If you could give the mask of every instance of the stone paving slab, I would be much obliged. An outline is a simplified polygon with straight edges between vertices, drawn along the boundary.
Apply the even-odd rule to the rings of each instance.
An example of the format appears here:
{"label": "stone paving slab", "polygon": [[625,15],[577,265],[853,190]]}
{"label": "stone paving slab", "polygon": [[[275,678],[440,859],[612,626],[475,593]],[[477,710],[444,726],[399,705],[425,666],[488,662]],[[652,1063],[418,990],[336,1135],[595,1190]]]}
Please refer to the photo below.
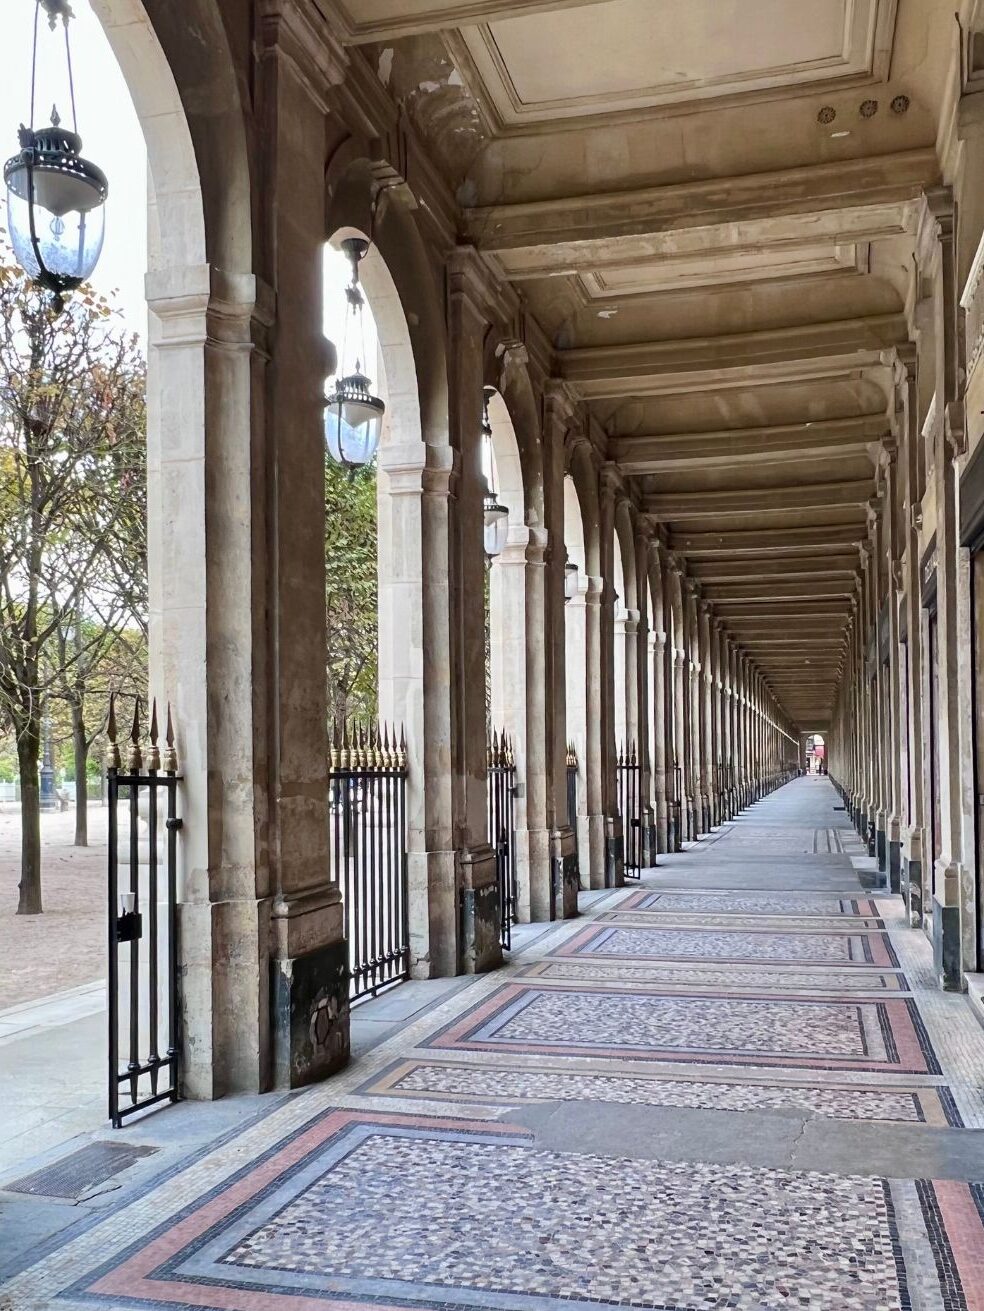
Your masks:
{"label": "stone paving slab", "polygon": [[[253,1311],[417,1311],[587,1311],[600,1305],[688,1311],[984,1311],[984,1137],[959,1126],[984,1127],[984,1037],[963,999],[936,991],[927,939],[905,926],[896,899],[867,897],[847,855],[804,854],[796,871],[766,833],[756,862],[730,862],[721,887],[720,843],[702,843],[634,888],[587,898],[585,919],[535,932],[507,968],[436,993],[430,1006],[393,994],[374,1025],[386,1033],[338,1077],[276,1103],[243,1130],[123,1192],[118,1204],[76,1227],[0,1290],[2,1311],[175,1307]],[[825,827],[833,789],[814,780],[782,789],[741,820],[742,828]],[[638,901],[667,891],[679,900],[662,913]],[[638,927],[607,916],[646,917]]]}

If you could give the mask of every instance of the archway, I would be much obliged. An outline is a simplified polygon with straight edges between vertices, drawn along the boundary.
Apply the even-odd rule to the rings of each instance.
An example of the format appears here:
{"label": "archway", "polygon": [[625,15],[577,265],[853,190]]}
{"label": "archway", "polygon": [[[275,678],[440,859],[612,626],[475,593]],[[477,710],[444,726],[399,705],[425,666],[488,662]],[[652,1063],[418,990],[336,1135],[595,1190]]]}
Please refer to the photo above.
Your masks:
{"label": "archway", "polygon": [[458,967],[459,935],[452,786],[449,752],[452,735],[449,683],[452,654],[449,558],[448,491],[453,460],[449,439],[447,376],[444,355],[444,316],[431,268],[412,215],[393,194],[378,187],[368,159],[354,142],[330,161],[327,177],[326,230],[333,246],[347,235],[363,235],[370,245],[360,267],[360,278],[376,330],[379,386],[384,390],[387,410],[376,466],[377,556],[378,709],[381,719],[405,733],[407,777],[406,834],[409,970],[416,977],[454,974]]}

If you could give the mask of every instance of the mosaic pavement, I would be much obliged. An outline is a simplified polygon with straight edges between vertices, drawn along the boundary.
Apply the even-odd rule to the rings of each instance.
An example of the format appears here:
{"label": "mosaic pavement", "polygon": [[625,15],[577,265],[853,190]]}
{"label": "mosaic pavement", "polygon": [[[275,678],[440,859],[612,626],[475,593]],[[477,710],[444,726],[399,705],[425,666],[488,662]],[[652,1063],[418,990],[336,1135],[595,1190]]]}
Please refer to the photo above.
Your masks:
{"label": "mosaic pavement", "polygon": [[[94,1216],[0,1289],[0,1311],[175,1309],[244,1311],[596,1311],[597,1307],[691,1311],[984,1311],[984,1133],[984,1098],[984,1036],[962,998],[934,990],[929,943],[904,924],[897,899],[844,889],[854,876],[848,857],[804,853],[792,888],[755,892],[753,879],[790,866],[788,850],[828,825],[833,793],[826,781],[805,780],[775,794],[713,840],[643,877],[642,886],[593,898],[581,920],[542,933],[501,972],[475,979],[363,1055],[338,1077],[283,1101],[246,1128]],[[720,887],[745,862],[714,863],[739,828],[741,845],[768,852],[745,886]]]}

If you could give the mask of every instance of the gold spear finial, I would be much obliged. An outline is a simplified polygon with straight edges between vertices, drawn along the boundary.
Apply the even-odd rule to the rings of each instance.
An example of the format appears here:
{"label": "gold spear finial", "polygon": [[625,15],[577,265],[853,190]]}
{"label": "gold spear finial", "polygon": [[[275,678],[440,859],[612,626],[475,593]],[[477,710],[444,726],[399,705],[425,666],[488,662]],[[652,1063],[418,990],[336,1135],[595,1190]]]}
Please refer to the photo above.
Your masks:
{"label": "gold spear finial", "polygon": [[140,743],[140,702],[138,696],[134,701],[134,712],[129,744],[127,750],[127,768],[129,772],[134,774],[139,773],[142,766],[142,753]]}
{"label": "gold spear finial", "polygon": [[110,696],[106,732],[105,766],[109,770],[119,770],[121,763],[121,758],[117,740],[117,727],[115,709],[115,692],[111,692]]}
{"label": "gold spear finial", "polygon": [[407,766],[407,750],[405,728],[401,726],[400,742],[398,760],[398,766],[401,770],[405,770]]}
{"label": "gold spear finial", "polygon": [[147,758],[147,769],[155,772],[160,769],[161,762],[158,741],[159,732],[158,727],[156,696],[152,702],[152,710],[149,731],[149,746]]}
{"label": "gold spear finial", "polygon": [[174,774],[178,772],[178,757],[176,751],[171,706],[169,701],[167,707],[165,738],[165,746],[162,757],[163,768],[167,773]]}
{"label": "gold spear finial", "polygon": [[329,766],[332,771],[336,771],[340,768],[339,733],[339,727],[337,717],[330,729],[329,754]]}

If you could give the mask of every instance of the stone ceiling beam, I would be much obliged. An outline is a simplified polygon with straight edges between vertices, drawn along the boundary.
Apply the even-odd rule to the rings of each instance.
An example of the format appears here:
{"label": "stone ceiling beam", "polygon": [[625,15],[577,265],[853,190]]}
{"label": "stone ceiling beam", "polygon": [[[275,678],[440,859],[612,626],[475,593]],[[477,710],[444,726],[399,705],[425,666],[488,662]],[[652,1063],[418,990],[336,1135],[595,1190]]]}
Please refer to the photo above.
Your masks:
{"label": "stone ceiling beam", "polygon": [[661,471],[733,466],[737,464],[760,463],[782,460],[792,463],[822,457],[834,452],[839,456],[867,453],[869,445],[891,435],[885,415],[879,415],[778,426],[703,432],[621,436],[609,440],[609,455],[626,474],[645,474]]}
{"label": "stone ceiling beam", "polygon": [[925,188],[939,184],[940,170],[935,151],[929,147],[867,158],[739,176],[611,192],[472,208],[465,211],[465,235],[483,250],[496,253],[507,274],[526,278],[630,264],[660,255],[725,251],[739,244],[758,247],[819,240],[842,243],[915,233],[918,209]]}
{"label": "stone ceiling beam", "polygon": [[558,373],[586,399],[662,395],[679,393],[862,377],[865,370],[888,369],[891,349],[907,340],[906,322],[902,314],[885,314],[831,322],[705,338],[640,342],[610,346],[569,349],[557,352]]}
{"label": "stone ceiling beam", "polygon": [[864,526],[838,525],[807,525],[795,527],[746,529],[690,533],[681,530],[672,534],[672,548],[692,560],[702,557],[724,555],[731,560],[737,555],[758,556],[778,552],[785,556],[792,552],[809,552],[836,546],[858,545],[866,536]]}
{"label": "stone ceiling beam", "polygon": [[669,522],[709,518],[719,515],[734,517],[754,515],[769,511],[793,511],[801,509],[825,509],[847,507],[866,507],[874,493],[874,480],[863,479],[850,481],[795,485],[754,489],[733,489],[714,491],[675,491],[647,495],[644,501],[645,511]]}
{"label": "stone ceiling beam", "polygon": [[370,20],[359,20],[351,13],[352,0],[318,0],[325,10],[331,24],[346,43],[358,43],[394,40],[426,32],[481,24],[543,12],[602,3],[602,0],[459,0],[441,4],[439,0],[417,5],[408,4],[405,0],[393,0],[388,4],[376,5],[377,15]]}
{"label": "stone ceiling beam", "polygon": [[715,591],[708,597],[713,602],[715,613],[727,621],[730,628],[752,621],[768,620],[777,617],[785,618],[801,616],[805,618],[822,617],[828,620],[846,621],[850,609],[845,597],[838,600],[810,598],[795,600],[759,599],[755,601],[735,602],[722,599]]}
{"label": "stone ceiling beam", "polygon": [[787,582],[771,581],[765,589],[760,582],[753,579],[738,583],[728,582],[713,585],[712,596],[716,608],[725,605],[743,607],[763,604],[763,594],[767,594],[768,602],[797,601],[817,602],[853,596],[855,590],[853,577],[843,576],[833,577],[820,576],[813,578]]}
{"label": "stone ceiling beam", "polygon": [[828,558],[803,557],[790,560],[769,557],[753,560],[742,559],[698,560],[689,564],[689,573],[704,586],[728,581],[746,583],[753,579],[765,582],[794,578],[810,578],[829,579],[836,575],[852,580],[859,575],[857,556],[832,556]]}

